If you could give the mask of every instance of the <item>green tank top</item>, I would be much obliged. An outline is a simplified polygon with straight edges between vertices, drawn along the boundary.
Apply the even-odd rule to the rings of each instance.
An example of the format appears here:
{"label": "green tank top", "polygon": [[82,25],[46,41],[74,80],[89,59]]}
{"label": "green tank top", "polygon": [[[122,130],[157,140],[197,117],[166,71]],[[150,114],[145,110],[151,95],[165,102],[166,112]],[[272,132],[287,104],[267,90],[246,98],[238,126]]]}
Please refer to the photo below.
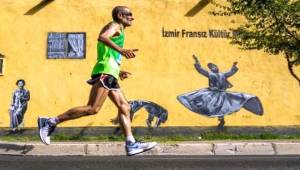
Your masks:
{"label": "green tank top", "polygon": [[[120,67],[122,56],[120,53],[102,43],[103,42],[98,41],[97,46],[97,61],[92,71],[92,75],[99,74],[103,73],[111,75],[117,79],[119,78]],[[123,48],[124,44],[124,30],[121,30],[121,34],[119,36],[115,37],[110,37],[110,40],[117,45],[122,48]]]}

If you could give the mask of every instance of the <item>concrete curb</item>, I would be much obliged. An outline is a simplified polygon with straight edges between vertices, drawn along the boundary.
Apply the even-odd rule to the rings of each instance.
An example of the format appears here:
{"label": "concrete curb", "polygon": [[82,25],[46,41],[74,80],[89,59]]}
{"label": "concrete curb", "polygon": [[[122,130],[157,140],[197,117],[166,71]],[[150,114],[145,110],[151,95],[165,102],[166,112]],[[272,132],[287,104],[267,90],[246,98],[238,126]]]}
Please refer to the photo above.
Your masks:
{"label": "concrete curb", "polygon": [[[185,142],[173,144],[159,144],[154,148],[147,152],[142,153],[141,155],[300,155],[300,141],[287,142],[275,141],[267,142],[263,141],[249,142]],[[123,142],[109,142],[87,143],[54,143],[48,146],[40,143],[23,143],[1,142],[0,140],[0,155],[40,155],[38,156],[47,155],[57,156],[70,155],[93,156],[114,156],[125,155],[124,144]]]}

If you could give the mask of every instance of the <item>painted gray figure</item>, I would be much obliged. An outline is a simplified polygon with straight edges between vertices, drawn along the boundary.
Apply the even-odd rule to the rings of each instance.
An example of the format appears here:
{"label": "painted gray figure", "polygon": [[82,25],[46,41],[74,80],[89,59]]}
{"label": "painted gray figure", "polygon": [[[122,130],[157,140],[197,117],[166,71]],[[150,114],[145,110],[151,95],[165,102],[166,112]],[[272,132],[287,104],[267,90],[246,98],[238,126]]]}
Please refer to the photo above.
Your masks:
{"label": "painted gray figure", "polygon": [[165,123],[167,121],[168,115],[168,111],[161,106],[153,102],[142,100],[134,100],[129,102],[131,110],[130,109],[130,114],[131,120],[132,120],[135,113],[142,108],[146,108],[144,109],[149,113],[147,118],[146,123],[149,128],[152,127],[152,123],[155,116],[157,119],[157,120],[155,124],[155,127],[159,127],[161,123]]}
{"label": "painted gray figure", "polygon": [[[166,122],[168,118],[168,112],[166,109],[159,105],[153,102],[144,100],[131,100],[133,101],[129,101],[130,107],[130,117],[131,121],[132,121],[135,114],[138,111],[142,108],[146,108],[145,109],[148,113],[148,118],[146,119],[146,123],[149,128],[153,127],[152,126],[152,123],[155,117],[157,118],[156,122],[154,126],[155,127],[159,127],[161,124]],[[118,124],[118,119],[116,116],[116,118],[111,120],[112,123],[114,124]],[[120,131],[119,130],[119,128],[117,128],[116,132]]]}
{"label": "painted gray figure", "polygon": [[18,89],[14,91],[12,100],[11,105],[9,110],[10,116],[10,126],[13,132],[15,132],[23,123],[23,121],[24,115],[27,109],[27,104],[30,99],[30,92],[24,88],[25,84],[25,80],[21,79],[17,81],[16,84],[18,87]]}
{"label": "painted gray figure", "polygon": [[225,123],[224,116],[235,112],[239,111],[242,107],[251,112],[257,115],[263,115],[263,108],[259,98],[253,95],[244,93],[232,92],[226,91],[227,89],[232,87],[232,85],[227,79],[238,71],[237,62],[233,63],[232,68],[227,72],[223,73],[219,72],[217,65],[210,63],[208,64],[209,72],[202,68],[196,56],[193,54],[195,61],[194,65],[197,71],[202,75],[208,78],[209,82],[209,87],[180,95],[177,98],[183,105],[193,112],[201,114],[210,117],[218,117],[220,122],[219,127],[223,127]]}

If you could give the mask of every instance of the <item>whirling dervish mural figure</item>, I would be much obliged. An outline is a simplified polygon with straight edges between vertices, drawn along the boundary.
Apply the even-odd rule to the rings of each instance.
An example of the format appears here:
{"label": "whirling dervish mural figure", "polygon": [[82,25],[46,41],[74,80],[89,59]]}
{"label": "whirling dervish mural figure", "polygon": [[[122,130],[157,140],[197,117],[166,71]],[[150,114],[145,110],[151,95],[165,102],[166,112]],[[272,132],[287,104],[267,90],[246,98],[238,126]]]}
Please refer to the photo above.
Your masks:
{"label": "whirling dervish mural figure", "polygon": [[237,62],[234,62],[232,68],[227,72],[223,73],[219,71],[218,66],[212,63],[207,64],[210,71],[205,70],[201,65],[197,57],[193,55],[195,62],[194,66],[199,73],[204,76],[208,78],[209,83],[209,87],[194,91],[190,92],[177,96],[178,101],[191,111],[196,113],[210,117],[218,117],[219,121],[219,126],[220,128],[224,127],[225,121],[224,116],[238,111],[243,108],[257,115],[263,115],[263,108],[261,103],[258,97],[250,94],[237,92],[225,91],[233,86],[227,79],[238,71]]}

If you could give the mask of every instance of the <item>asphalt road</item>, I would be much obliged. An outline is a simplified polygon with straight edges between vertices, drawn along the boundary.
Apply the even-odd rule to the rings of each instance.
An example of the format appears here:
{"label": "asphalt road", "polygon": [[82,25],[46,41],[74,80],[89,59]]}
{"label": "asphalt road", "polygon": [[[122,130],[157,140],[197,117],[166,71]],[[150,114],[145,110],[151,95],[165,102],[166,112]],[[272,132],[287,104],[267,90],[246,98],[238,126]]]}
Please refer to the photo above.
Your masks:
{"label": "asphalt road", "polygon": [[122,156],[109,156],[105,157],[103,156],[99,157],[95,156],[61,156],[57,157],[51,156],[8,156],[0,155],[0,170],[46,170],[51,169],[56,170],[63,169],[61,170],[90,169],[107,169],[111,170],[116,169],[141,169],[145,170],[152,169],[159,170],[168,169],[177,170],[182,169],[186,170],[190,169],[209,170],[223,169],[234,170],[250,170],[257,169],[266,170],[270,169],[275,170],[300,170],[300,155],[296,156],[134,156],[130,157]]}

